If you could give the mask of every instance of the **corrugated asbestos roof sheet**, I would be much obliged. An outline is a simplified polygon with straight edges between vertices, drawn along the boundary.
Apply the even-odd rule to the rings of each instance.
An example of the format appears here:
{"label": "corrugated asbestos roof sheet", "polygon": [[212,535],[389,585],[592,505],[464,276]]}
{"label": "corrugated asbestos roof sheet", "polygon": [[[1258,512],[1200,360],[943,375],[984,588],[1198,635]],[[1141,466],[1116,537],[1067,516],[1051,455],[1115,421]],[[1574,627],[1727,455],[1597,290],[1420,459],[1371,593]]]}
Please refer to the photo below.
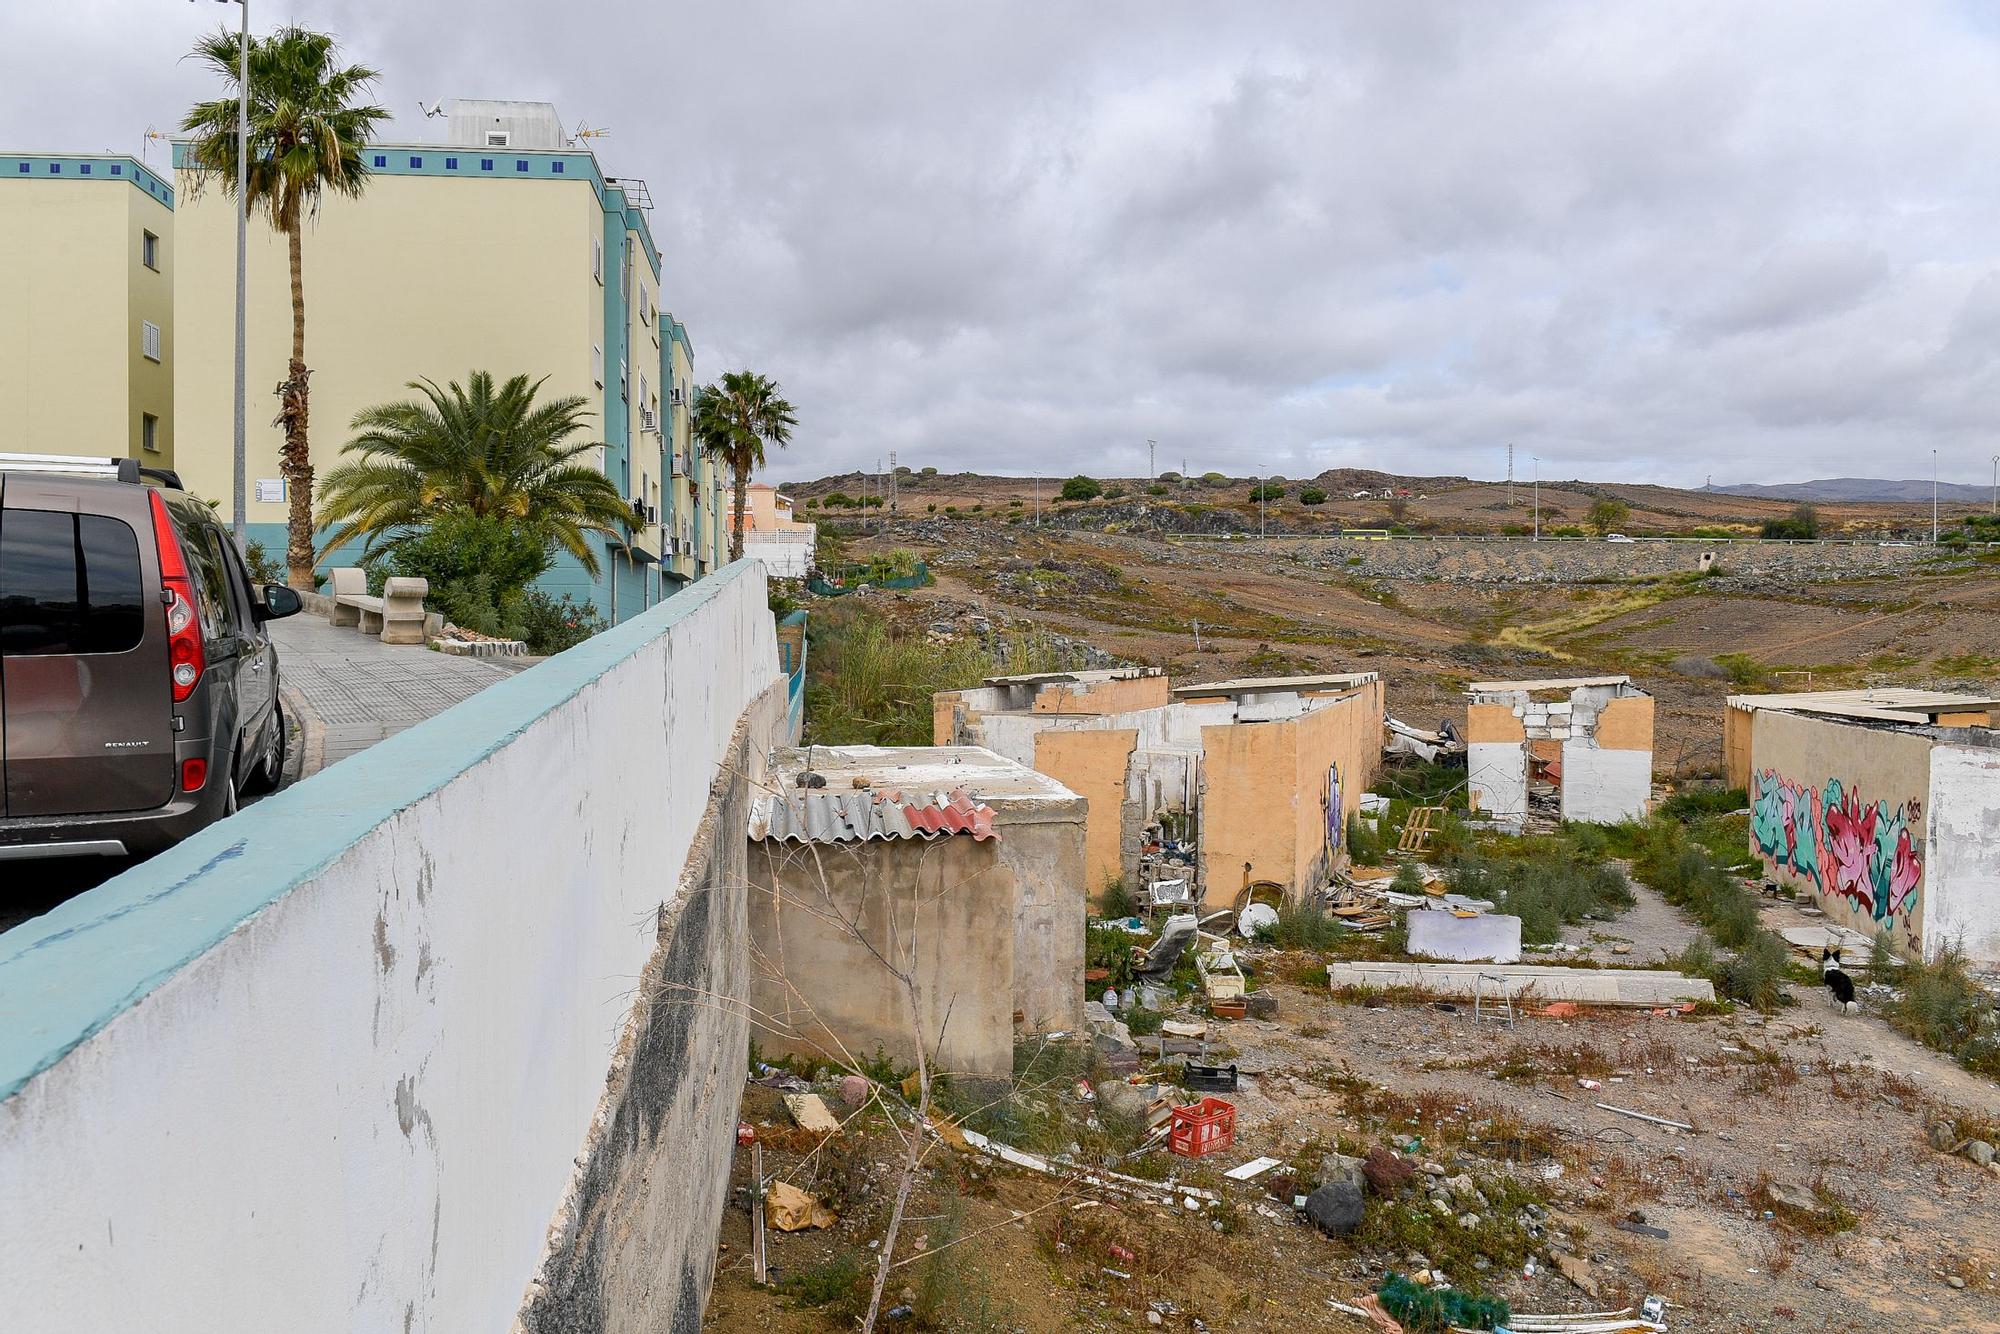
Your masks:
{"label": "corrugated asbestos roof sheet", "polygon": [[968,833],[977,841],[997,839],[992,808],[972,801],[962,789],[911,795],[897,790],[852,789],[848,790],[801,789],[783,794],[759,796],[754,802],[748,831],[750,839],[826,843],[923,837]]}

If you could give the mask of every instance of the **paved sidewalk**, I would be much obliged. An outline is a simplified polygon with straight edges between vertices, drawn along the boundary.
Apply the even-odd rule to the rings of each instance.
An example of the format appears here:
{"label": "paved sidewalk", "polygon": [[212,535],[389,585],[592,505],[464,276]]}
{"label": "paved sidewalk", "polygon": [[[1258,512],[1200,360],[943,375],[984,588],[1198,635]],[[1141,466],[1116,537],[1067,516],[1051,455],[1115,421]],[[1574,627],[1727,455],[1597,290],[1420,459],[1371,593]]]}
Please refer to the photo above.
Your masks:
{"label": "paved sidewalk", "polygon": [[462,658],[437,652],[423,646],[386,645],[351,628],[337,628],[316,614],[304,612],[271,624],[286,707],[298,724],[297,774],[302,778],[434,715],[527,665],[523,660]]}

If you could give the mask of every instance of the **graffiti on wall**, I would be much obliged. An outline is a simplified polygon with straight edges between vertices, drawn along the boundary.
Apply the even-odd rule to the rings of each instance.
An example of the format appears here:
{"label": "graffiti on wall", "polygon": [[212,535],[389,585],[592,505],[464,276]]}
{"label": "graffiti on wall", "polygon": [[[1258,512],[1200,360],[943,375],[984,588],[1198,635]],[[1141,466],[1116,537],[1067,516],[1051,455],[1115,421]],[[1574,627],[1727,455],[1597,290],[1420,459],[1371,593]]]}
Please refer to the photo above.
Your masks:
{"label": "graffiti on wall", "polygon": [[1341,847],[1344,830],[1343,801],[1341,778],[1338,764],[1334,763],[1329,766],[1327,789],[1325,800],[1325,819],[1327,851],[1329,858],[1337,855]]}
{"label": "graffiti on wall", "polygon": [[1752,774],[1752,835],[1762,854],[1800,878],[1810,879],[1822,894],[1845,897],[1879,922],[1895,917],[1906,920],[1916,907],[1924,863],[1911,831],[1921,818],[1921,806],[1914,799],[1897,808],[1884,801],[1867,802],[1834,777],[1821,789],[1798,784],[1768,769]]}

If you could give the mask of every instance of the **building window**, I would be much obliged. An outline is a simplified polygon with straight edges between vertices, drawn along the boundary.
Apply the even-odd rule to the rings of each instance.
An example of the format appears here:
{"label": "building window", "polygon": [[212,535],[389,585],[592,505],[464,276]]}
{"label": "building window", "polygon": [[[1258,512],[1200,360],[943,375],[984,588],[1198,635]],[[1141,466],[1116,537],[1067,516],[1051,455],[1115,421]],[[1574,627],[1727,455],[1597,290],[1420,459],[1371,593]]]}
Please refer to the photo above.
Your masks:
{"label": "building window", "polygon": [[373,164],[375,168],[386,168],[387,162],[386,155],[375,155],[373,159]]}
{"label": "building window", "polygon": [[447,170],[457,170],[459,165],[459,160],[455,157],[447,157],[445,160],[445,166]]}
{"label": "building window", "polygon": [[142,261],[145,267],[155,271],[159,270],[158,244],[159,238],[149,231],[143,231],[142,236]]}
{"label": "building window", "polygon": [[49,167],[49,174],[60,174],[61,168],[61,163],[50,162]]}
{"label": "building window", "polygon": [[481,171],[491,172],[494,168],[494,160],[489,158],[481,159]]}
{"label": "building window", "polygon": [[412,156],[408,158],[409,167],[413,169],[421,169],[423,165],[423,158],[420,156]]}
{"label": "building window", "polygon": [[510,147],[511,132],[507,130],[488,130],[485,134],[485,146],[492,147]]}
{"label": "building window", "polygon": [[27,162],[20,162],[18,165],[18,172],[22,174],[30,173],[31,169],[31,164]]}
{"label": "building window", "polygon": [[161,331],[158,325],[150,321],[142,321],[142,354],[148,359],[158,363],[162,360],[161,341]]}
{"label": "building window", "polygon": [[593,344],[591,351],[591,371],[593,382],[601,389],[604,381],[604,355],[601,345]]}
{"label": "building window", "polygon": [[592,243],[592,258],[591,269],[593,278],[601,284],[603,280],[603,243],[601,238],[594,237]]}
{"label": "building window", "polygon": [[629,363],[621,357],[619,383],[621,400],[629,401]]}
{"label": "building window", "polygon": [[145,452],[155,453],[159,452],[158,437],[158,417],[151,414],[142,414],[142,426],[141,439],[142,447]]}
{"label": "building window", "polygon": [[515,168],[517,172],[524,173],[528,171],[529,167],[529,162],[523,158],[515,161]]}
{"label": "building window", "polygon": [[115,163],[110,165],[110,175],[115,176],[122,176],[122,165]]}
{"label": "building window", "polygon": [[79,173],[83,175],[88,175],[92,174],[92,164],[88,163],[79,164]]}
{"label": "building window", "polygon": [[566,164],[560,160],[553,160],[551,163],[551,172],[554,174],[564,174]]}

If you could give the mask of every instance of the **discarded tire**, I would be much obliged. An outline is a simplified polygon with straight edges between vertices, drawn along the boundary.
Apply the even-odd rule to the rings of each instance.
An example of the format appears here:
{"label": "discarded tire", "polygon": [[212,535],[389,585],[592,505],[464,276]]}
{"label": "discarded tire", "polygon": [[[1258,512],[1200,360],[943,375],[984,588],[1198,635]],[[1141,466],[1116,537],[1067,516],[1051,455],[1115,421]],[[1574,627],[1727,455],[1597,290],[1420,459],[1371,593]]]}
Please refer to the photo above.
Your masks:
{"label": "discarded tire", "polygon": [[1349,1182],[1342,1181],[1319,1187],[1308,1196],[1305,1207],[1307,1218],[1322,1232],[1331,1236],[1344,1236],[1358,1228],[1362,1220],[1364,1208],[1362,1192]]}

